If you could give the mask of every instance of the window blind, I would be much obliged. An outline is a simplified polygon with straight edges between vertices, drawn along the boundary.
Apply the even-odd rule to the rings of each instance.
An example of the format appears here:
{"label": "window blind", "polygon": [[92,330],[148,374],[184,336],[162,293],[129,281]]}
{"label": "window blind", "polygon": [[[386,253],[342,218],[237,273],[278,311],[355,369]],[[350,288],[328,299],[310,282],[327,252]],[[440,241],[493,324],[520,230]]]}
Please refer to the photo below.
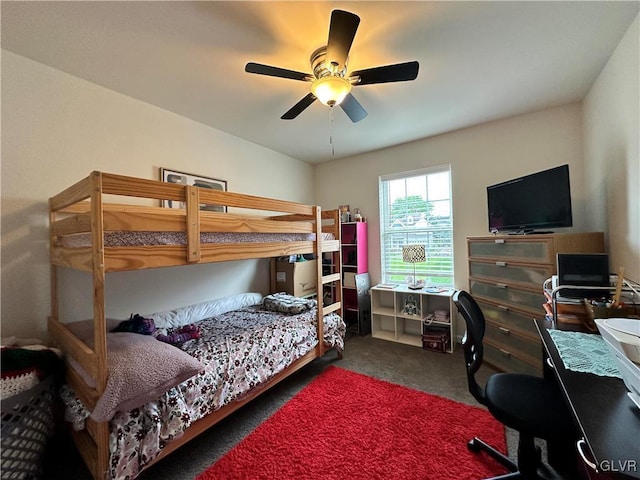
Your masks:
{"label": "window blind", "polygon": [[[407,276],[413,276],[414,270],[418,279],[425,279],[425,285],[454,286],[453,267],[453,247],[451,181],[450,166],[441,166],[379,177],[379,185],[382,281],[386,283],[399,283],[404,284]],[[418,263],[405,263],[402,259],[402,245],[424,244],[426,252],[426,261]]]}

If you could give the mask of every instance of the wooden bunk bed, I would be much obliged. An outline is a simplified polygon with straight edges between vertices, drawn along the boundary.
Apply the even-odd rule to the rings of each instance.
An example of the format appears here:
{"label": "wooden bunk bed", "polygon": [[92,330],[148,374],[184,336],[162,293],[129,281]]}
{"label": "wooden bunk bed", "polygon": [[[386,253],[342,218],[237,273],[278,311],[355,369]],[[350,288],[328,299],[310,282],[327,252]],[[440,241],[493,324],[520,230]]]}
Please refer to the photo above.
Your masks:
{"label": "wooden bunk bed", "polygon": [[[50,199],[51,316],[48,321],[49,332],[54,342],[95,380],[95,388],[89,386],[73,368],[67,368],[67,383],[90,411],[95,405],[105,388],[109,374],[107,364],[107,325],[105,299],[105,280],[108,273],[142,269],[312,253],[319,259],[317,263],[317,346],[264,384],[250,392],[240,400],[228,404],[192,424],[181,437],[171,441],[149,465],[153,464],[316,358],[324,355],[326,347],[323,341],[323,319],[334,312],[340,314],[341,274],[339,268],[340,217],[337,210],[323,212],[320,207],[229,192],[214,191],[187,185],[180,185],[95,171]],[[58,270],[60,266],[90,272],[93,279],[93,343],[91,348],[70,330],[60,317],[58,285]],[[88,418],[85,429],[73,433],[75,443],[95,479],[106,478],[109,467],[109,422],[96,422]],[[182,244],[111,245],[104,239],[112,232],[173,232],[185,239]],[[302,240],[243,241],[243,234],[305,234]],[[204,234],[230,233],[241,234],[231,242],[219,243],[203,241]],[[323,252],[333,252],[339,266],[327,275],[323,275]],[[336,283],[334,304],[322,305],[324,285]],[[156,205],[162,200],[184,202],[185,208],[163,208]],[[227,206],[231,213],[206,210],[203,205]],[[70,246],[62,241],[69,238],[81,239],[85,244]]]}

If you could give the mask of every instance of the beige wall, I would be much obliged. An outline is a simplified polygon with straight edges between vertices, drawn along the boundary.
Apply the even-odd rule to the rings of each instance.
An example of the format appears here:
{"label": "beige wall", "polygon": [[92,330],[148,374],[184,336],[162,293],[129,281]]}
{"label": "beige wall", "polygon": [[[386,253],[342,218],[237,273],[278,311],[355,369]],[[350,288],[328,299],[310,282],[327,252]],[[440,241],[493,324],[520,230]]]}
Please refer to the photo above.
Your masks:
{"label": "beige wall", "polygon": [[[3,50],[2,55],[2,155],[1,175],[2,335],[42,336],[46,330],[46,319],[50,309],[47,234],[48,223],[47,202],[49,197],[95,170],[156,179],[161,166],[228,180],[229,190],[313,204],[313,168],[307,164],[150,105],[93,84]],[[266,292],[268,287],[268,262],[263,260],[186,267],[169,272],[165,269],[107,275],[107,315],[124,319],[131,313],[157,311],[248,290]],[[91,315],[92,290],[89,274],[65,271],[62,284],[65,310],[71,320]]]}
{"label": "beige wall", "polygon": [[638,16],[610,59],[584,101],[585,163],[589,228],[606,231],[612,270],[616,271],[622,265],[625,269],[625,276],[636,281],[640,281],[640,122],[639,118],[640,92],[639,42],[640,36]]}
{"label": "beige wall", "polygon": [[466,236],[488,234],[486,199],[486,186],[526,174],[563,164],[569,164],[572,192],[573,228],[555,231],[584,231],[587,227],[585,216],[584,176],[582,158],[582,112],[579,103],[488,123],[388,149],[316,166],[315,178],[318,203],[327,208],[343,203],[361,209],[369,224],[369,268],[373,283],[380,282],[378,176],[394,172],[409,171],[424,167],[451,164],[453,194],[455,277],[456,287],[467,289],[467,261]]}

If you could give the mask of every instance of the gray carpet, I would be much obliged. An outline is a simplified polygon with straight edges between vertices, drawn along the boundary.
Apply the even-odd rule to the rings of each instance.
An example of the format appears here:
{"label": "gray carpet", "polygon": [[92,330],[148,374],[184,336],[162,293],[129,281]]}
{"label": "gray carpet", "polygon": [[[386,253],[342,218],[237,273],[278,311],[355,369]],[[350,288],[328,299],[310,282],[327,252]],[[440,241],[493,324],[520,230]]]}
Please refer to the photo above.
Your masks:
{"label": "gray carpet", "polygon": [[[364,336],[353,335],[348,338],[343,358],[339,360],[333,351],[305,367],[223,421],[141,474],[138,478],[142,480],[161,480],[192,479],[212,464],[283,405],[327,367],[333,365],[472,405],[479,405],[468,391],[462,349],[459,344],[453,354],[443,354]],[[45,463],[45,479],[78,480],[91,479],[90,474],[67,436],[62,432],[51,444]],[[507,430],[507,439],[510,455],[515,458],[517,434]],[[477,377],[480,382],[484,383],[493,370],[483,365]],[[561,479],[554,471],[544,471],[546,478]],[[544,455],[544,443],[540,445]]]}

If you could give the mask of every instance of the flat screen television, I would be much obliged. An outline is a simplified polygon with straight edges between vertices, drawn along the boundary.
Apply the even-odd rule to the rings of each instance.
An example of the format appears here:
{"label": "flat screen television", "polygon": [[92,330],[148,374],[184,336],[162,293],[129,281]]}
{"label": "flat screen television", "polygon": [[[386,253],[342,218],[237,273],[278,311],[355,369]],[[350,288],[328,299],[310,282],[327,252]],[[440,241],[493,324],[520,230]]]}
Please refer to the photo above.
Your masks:
{"label": "flat screen television", "polygon": [[490,232],[533,233],[540,229],[567,227],[572,227],[572,217],[569,172],[568,164],[535,173],[487,187],[488,216]]}

